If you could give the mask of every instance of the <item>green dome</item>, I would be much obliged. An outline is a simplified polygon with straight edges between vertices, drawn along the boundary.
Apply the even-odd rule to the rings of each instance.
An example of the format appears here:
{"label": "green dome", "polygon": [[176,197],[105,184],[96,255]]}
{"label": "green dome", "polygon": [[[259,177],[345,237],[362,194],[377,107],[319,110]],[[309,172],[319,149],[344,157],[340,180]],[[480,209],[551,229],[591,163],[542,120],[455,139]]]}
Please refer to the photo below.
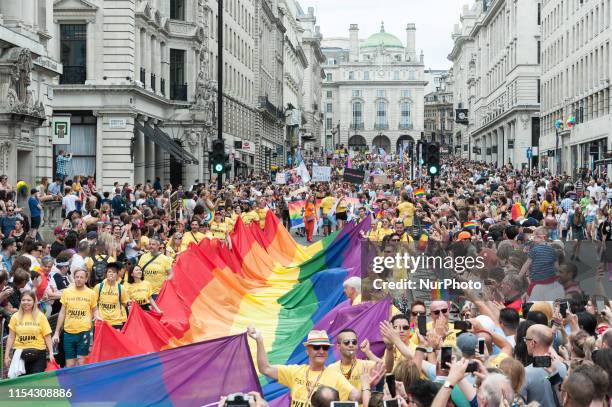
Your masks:
{"label": "green dome", "polygon": [[384,31],[384,22],[381,26],[381,31],[370,36],[361,46],[361,48],[377,48],[382,44],[384,48],[396,48],[403,49],[404,47],[401,41],[395,36]]}

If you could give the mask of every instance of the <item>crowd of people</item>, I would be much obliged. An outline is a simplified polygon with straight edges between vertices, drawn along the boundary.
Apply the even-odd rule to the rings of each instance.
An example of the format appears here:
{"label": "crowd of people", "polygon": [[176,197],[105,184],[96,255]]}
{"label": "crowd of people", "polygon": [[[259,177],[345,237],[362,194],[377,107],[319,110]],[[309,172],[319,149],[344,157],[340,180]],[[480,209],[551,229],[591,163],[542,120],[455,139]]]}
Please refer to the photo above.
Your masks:
{"label": "crowd of people", "polygon": [[[398,399],[398,405],[435,406],[499,406],[503,405],[580,406],[609,405],[612,387],[612,313],[607,295],[612,268],[612,187],[605,174],[570,177],[445,157],[439,175],[431,185],[423,169],[410,168],[408,157],[341,150],[319,162],[309,162],[305,167],[310,174],[313,165],[331,166],[330,182],[305,182],[298,168],[285,168],[284,184],[277,184],[270,175],[227,181],[220,190],[214,182],[183,186],[162,185],[159,179],[139,185],[116,184],[109,191],[96,188],[94,177],[57,177],[51,184],[45,179],[28,191],[16,191],[5,176],[0,176],[0,237],[2,241],[0,281],[0,309],[9,331],[3,360],[12,376],[42,372],[50,361],[69,367],[85,363],[91,344],[92,320],[102,320],[120,330],[132,306],[163,314],[155,300],[165,280],[173,279],[172,264],[190,244],[216,238],[231,247],[231,234],[239,216],[245,224],[256,223],[263,228],[268,210],[276,214],[285,226],[309,242],[342,229],[349,222],[372,222],[362,236],[386,253],[391,246],[394,251],[484,258],[483,267],[461,271],[440,267],[429,270],[436,279],[451,275],[462,281],[482,281],[482,290],[452,289],[445,300],[432,300],[416,290],[394,290],[390,321],[380,321],[380,334],[386,345],[385,355],[375,355],[350,326],[333,339],[323,331],[312,331],[304,343],[310,364],[302,366],[281,366],[269,364],[261,334],[254,326],[248,333],[256,341],[258,371],[291,389],[292,406],[328,406],[332,400],[353,400],[364,405],[381,406],[386,399]],[[53,232],[53,241],[43,241],[40,231],[46,222],[41,206],[50,199],[62,202],[63,222]],[[345,280],[345,293],[353,305],[377,298],[364,298],[372,276],[364,269],[361,278]],[[364,182],[346,182],[342,174],[347,167],[364,171]],[[292,224],[290,205],[301,204],[303,224]],[[325,367],[331,347],[337,347],[342,360]],[[391,278],[405,277],[405,271],[386,267],[381,276]],[[53,331],[48,320],[58,318]],[[394,380],[382,377],[392,373]]]}

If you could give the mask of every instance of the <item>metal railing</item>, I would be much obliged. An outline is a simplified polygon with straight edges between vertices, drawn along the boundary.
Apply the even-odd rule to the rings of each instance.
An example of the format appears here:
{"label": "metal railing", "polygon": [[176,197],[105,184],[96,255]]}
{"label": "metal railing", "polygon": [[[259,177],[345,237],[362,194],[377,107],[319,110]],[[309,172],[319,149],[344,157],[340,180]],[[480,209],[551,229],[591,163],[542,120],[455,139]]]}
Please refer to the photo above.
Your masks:
{"label": "metal railing", "polygon": [[63,66],[63,73],[60,77],[60,84],[84,84],[86,79],[86,66]]}
{"label": "metal railing", "polygon": [[364,126],[365,127],[363,122],[359,123],[352,123],[350,126],[351,130],[364,130]]}
{"label": "metal railing", "polygon": [[163,96],[167,95],[166,94],[165,87],[165,80],[164,78],[160,78],[160,91]]}
{"label": "metal railing", "polygon": [[389,128],[389,127],[388,123],[377,123],[374,125],[374,129],[377,130],[388,130]]}
{"label": "metal railing", "polygon": [[151,88],[153,91],[154,93],[156,90],[156,75],[153,73],[151,73],[151,75],[150,80],[151,80],[150,84]]}
{"label": "metal railing", "polygon": [[144,88],[146,85],[146,72],[145,68],[140,68],[140,81]]}
{"label": "metal railing", "polygon": [[413,124],[411,123],[399,123],[398,128],[404,130],[409,130],[413,129]]}
{"label": "metal railing", "polygon": [[177,85],[172,85],[171,83],[170,88],[170,99],[175,100],[187,101],[187,84]]}

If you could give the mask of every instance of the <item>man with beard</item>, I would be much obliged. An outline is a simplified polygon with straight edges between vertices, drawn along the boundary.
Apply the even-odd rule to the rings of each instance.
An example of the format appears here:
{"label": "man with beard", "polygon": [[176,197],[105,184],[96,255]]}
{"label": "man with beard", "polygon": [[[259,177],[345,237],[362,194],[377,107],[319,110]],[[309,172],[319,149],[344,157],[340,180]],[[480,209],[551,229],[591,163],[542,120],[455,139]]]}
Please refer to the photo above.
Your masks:
{"label": "man with beard", "polygon": [[371,393],[371,387],[380,380],[384,372],[383,364],[377,364],[370,372],[362,372],[370,379],[368,384],[359,391],[340,373],[336,369],[326,368],[325,364],[331,344],[326,331],[313,330],[309,332],[307,340],[304,344],[308,358],[308,365],[271,365],[268,359],[262,334],[253,327],[249,327],[247,332],[250,337],[257,341],[257,365],[259,372],[289,388],[291,396],[291,407],[310,407],[312,394],[321,386],[327,386],[336,389],[340,395],[340,400],[348,400],[362,402],[367,406]]}
{"label": "man with beard", "polygon": [[340,373],[357,389],[361,391],[361,385],[360,378],[363,371],[373,368],[380,359],[375,356],[371,351],[369,346],[369,342],[366,338],[361,344],[362,351],[369,360],[357,359],[357,347],[358,343],[357,334],[354,330],[348,328],[341,331],[337,337],[337,344],[341,359],[327,367]]}

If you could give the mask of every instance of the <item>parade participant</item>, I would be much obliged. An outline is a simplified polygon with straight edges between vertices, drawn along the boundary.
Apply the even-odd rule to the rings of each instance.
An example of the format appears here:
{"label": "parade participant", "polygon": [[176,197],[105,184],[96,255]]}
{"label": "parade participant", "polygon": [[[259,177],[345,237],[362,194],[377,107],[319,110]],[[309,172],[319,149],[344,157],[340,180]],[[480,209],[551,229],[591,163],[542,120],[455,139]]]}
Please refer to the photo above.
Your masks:
{"label": "parade participant", "polygon": [[143,276],[151,286],[154,300],[156,298],[164,282],[172,278],[172,259],[161,253],[161,241],[156,237],[149,239],[149,251],[141,256],[138,265],[142,271]]}
{"label": "parade participant", "polygon": [[369,347],[369,342],[366,338],[362,343],[361,348],[368,360],[357,359],[358,339],[357,334],[354,330],[347,328],[339,332],[336,338],[336,342],[341,356],[340,360],[328,366],[329,369],[335,370],[343,375],[350,383],[357,390],[361,391],[361,377],[362,372],[367,371],[375,367],[376,363],[381,361],[371,351]]}
{"label": "parade participant", "polygon": [[249,225],[252,222],[260,222],[259,215],[255,209],[252,209],[252,206],[249,200],[243,200],[242,203],[242,211],[241,216],[242,220],[245,225]]}
{"label": "parade participant", "polygon": [[538,227],[534,234],[534,245],[529,252],[527,261],[523,265],[520,275],[525,276],[529,273],[530,284],[527,291],[528,296],[531,301],[553,301],[564,296],[563,286],[559,284],[556,273],[558,269],[558,257],[556,251],[546,242],[548,235],[547,229],[543,227]]}
{"label": "parade participant", "polygon": [[[89,273],[88,287],[93,287],[104,279],[106,272],[107,265],[116,261],[115,258],[108,253],[107,245],[104,240],[101,239],[96,242],[94,254],[86,259],[86,267]],[[105,236],[109,236],[106,233]]]}
{"label": "parade participant", "polygon": [[120,330],[127,319],[127,312],[126,307],[129,297],[127,290],[118,280],[119,273],[122,268],[121,263],[113,262],[106,265],[106,277],[103,281],[96,285],[93,289],[95,295],[96,303],[101,319],[105,321],[115,329]]}
{"label": "parade participant", "polygon": [[315,197],[311,195],[308,198],[304,208],[304,221],[306,233],[307,240],[309,243],[312,242],[312,238],[314,230],[315,225],[318,220],[318,217],[316,211]]}
{"label": "parade participant", "polygon": [[194,216],[190,223],[191,229],[183,235],[180,252],[182,252],[188,248],[190,243],[194,243],[197,244],[207,237],[205,234],[200,232],[200,224],[201,220]]}
{"label": "parade participant", "polygon": [[361,304],[361,278],[357,277],[351,277],[343,282],[343,287],[344,293],[349,300],[353,306],[356,305]]}
{"label": "parade participant", "polygon": [[326,331],[310,331],[305,345],[309,360],[308,365],[270,365],[266,352],[262,334],[253,327],[249,327],[248,332],[249,336],[257,342],[257,364],[259,372],[277,381],[291,390],[291,407],[311,407],[310,402],[312,395],[319,387],[324,385],[336,389],[340,395],[340,400],[362,401],[366,396],[368,401],[371,393],[371,387],[379,381],[383,373],[382,364],[377,364],[369,374],[370,381],[367,387],[362,387],[361,392],[357,389],[336,369],[326,368],[325,364],[331,344]]}
{"label": "parade participant", "polygon": [[[32,290],[27,290],[21,294],[21,300],[18,311],[12,315],[9,324],[9,334],[7,339],[4,362],[7,369],[16,358],[21,358],[25,364],[25,374],[30,374],[43,372],[46,367],[46,349],[49,353],[49,359],[54,363],[53,348],[51,337],[51,329],[48,321],[44,314],[39,311],[35,294]],[[11,357],[11,350],[16,349],[16,354]]]}
{"label": "parade participant", "polygon": [[177,231],[169,238],[167,243],[165,247],[165,255],[174,260],[176,259],[178,253],[180,253],[181,243],[182,245],[183,233],[181,232]]}
{"label": "parade participant", "polygon": [[62,291],[60,300],[61,306],[52,342],[59,343],[60,335],[63,329],[63,343],[66,360],[66,367],[71,367],[85,364],[85,358],[89,355],[90,337],[90,333],[92,326],[92,319],[100,319],[97,309],[96,298],[94,291],[86,286],[87,278],[87,270],[83,269],[77,269],[73,274],[74,284]]}
{"label": "parade participant", "polygon": [[159,314],[163,313],[159,308],[153,297],[153,289],[150,282],[144,279],[143,271],[140,266],[129,266],[127,274],[128,277],[126,286],[130,300],[137,303],[143,310],[148,310],[151,308]]}
{"label": "parade participant", "polygon": [[260,198],[258,201],[258,206],[256,211],[259,218],[259,224],[261,229],[264,229],[265,223],[266,215],[269,209],[267,206],[266,198]]}
{"label": "parade participant", "polygon": [[222,241],[227,241],[229,230],[228,226],[225,220],[224,215],[223,209],[219,208],[214,212],[214,220],[210,224],[210,230],[212,234],[212,237],[218,239]]}

